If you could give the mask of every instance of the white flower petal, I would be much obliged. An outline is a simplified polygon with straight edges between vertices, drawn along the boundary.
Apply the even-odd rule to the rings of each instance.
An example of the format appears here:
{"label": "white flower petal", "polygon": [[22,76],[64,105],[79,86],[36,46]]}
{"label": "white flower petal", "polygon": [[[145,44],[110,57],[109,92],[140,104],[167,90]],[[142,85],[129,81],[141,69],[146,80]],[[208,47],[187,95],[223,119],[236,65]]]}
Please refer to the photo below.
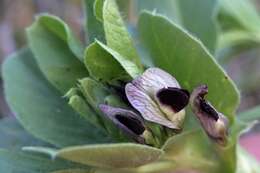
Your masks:
{"label": "white flower petal", "polygon": [[149,68],[142,74],[143,75],[136,78],[136,79],[132,81],[133,86],[134,85],[140,90],[149,94],[149,96],[150,96],[154,97],[157,91],[158,91],[163,88],[173,87],[178,88],[180,88],[180,86],[176,79],[166,72],[158,68]]}
{"label": "white flower petal", "polygon": [[132,83],[128,83],[125,89],[127,97],[129,101],[134,108],[139,111],[145,120],[160,124],[173,129],[179,129],[177,125],[173,122],[170,121],[166,119],[164,114],[163,113],[159,108],[157,104],[151,98],[146,92],[148,90],[140,90],[140,84],[139,87],[137,87],[133,84]]}

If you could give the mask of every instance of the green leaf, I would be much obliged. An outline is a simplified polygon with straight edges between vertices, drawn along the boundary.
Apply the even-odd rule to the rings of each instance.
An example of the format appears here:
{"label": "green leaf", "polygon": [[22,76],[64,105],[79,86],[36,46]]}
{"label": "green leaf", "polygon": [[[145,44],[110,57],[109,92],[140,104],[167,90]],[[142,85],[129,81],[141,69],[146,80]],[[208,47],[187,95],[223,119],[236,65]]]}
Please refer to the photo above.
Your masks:
{"label": "green leaf", "polygon": [[109,47],[117,52],[123,57],[132,62],[138,66],[141,71],[142,67],[141,62],[138,55],[135,46],[134,48],[133,40],[131,39],[126,27],[125,26],[119,11],[116,3],[115,0],[105,0],[103,7],[103,20],[106,39],[108,47]]}
{"label": "green leaf", "polygon": [[259,106],[254,108],[253,108],[246,111],[238,114],[238,118],[244,122],[249,123],[251,123],[255,121],[259,121],[260,119],[260,108]]}
{"label": "green leaf", "polygon": [[98,129],[92,130],[94,127],[91,125],[72,110],[65,100],[61,96],[58,91],[49,84],[43,76],[36,64],[32,54],[28,49],[25,49],[17,53],[8,58],[3,65],[3,72],[4,86],[6,98],[13,112],[15,112],[18,119],[25,128],[31,133],[37,137],[45,141],[60,147],[71,145],[75,145],[91,143],[107,142],[108,138],[102,133]]}
{"label": "green leaf", "polygon": [[163,147],[165,154],[161,159],[172,160],[176,166],[173,170],[180,170],[184,169],[189,170],[191,169],[195,171],[206,173],[217,173],[222,172],[233,173],[235,169],[236,158],[235,153],[235,145],[231,145],[224,147],[218,146],[211,141],[205,133],[201,130],[194,130],[190,131],[187,131],[170,138],[168,140]]}
{"label": "green leaf", "polygon": [[90,73],[90,75],[94,77],[95,79],[110,83],[115,83],[117,79],[118,80],[126,81],[126,82],[137,76],[141,74],[141,72],[139,68],[132,62],[121,56],[120,54],[98,41],[96,41],[96,42],[89,46],[86,51],[85,56],[85,64]]}
{"label": "green leaf", "polygon": [[69,100],[69,106],[70,104],[75,111],[76,111],[89,122],[93,125],[96,126],[100,127],[100,126],[97,113],[89,106],[83,98],[77,95],[73,95]]}
{"label": "green leaf", "polygon": [[[50,158],[43,155],[35,154],[30,154],[22,152],[11,151],[0,149],[0,172],[7,173],[29,173],[50,172],[62,169],[75,168],[84,168],[84,166],[69,162],[61,159],[51,160]],[[84,169],[88,169],[87,167]]]}
{"label": "green leaf", "polygon": [[162,16],[144,12],[139,19],[139,27],[140,35],[151,56],[151,59],[154,65],[165,70],[174,76],[180,83],[182,87],[192,91],[197,86],[201,84],[207,84],[209,88],[208,98],[217,109],[219,111],[226,115],[232,122],[236,109],[239,103],[239,94],[236,87],[232,81],[218,64],[207,50],[202,43],[180,28]]}
{"label": "green leaf", "polygon": [[129,139],[123,134],[121,130],[117,128],[113,122],[105,116],[103,114],[100,110],[99,106],[100,104],[104,104],[105,102],[106,97],[110,95],[110,91],[103,85],[90,78],[85,78],[81,80],[80,81],[80,88],[87,101],[97,113],[99,119],[100,124],[102,124],[107,130],[112,138],[116,139],[116,140],[121,142],[125,141],[129,141]]}
{"label": "green leaf", "polygon": [[19,149],[23,146],[30,145],[35,145],[48,146],[48,144],[36,139],[25,131],[14,117],[6,117],[8,118],[1,119],[0,122],[0,135],[3,140],[0,141],[0,147],[2,148],[15,149]]}
{"label": "green leaf", "polygon": [[50,82],[52,84],[64,94],[72,87],[75,85],[77,80],[83,77],[88,76],[88,73],[83,64],[78,58],[83,59],[83,54],[81,49],[76,43],[72,37],[71,32],[66,24],[56,17],[47,15],[43,15],[38,17],[32,26],[28,28],[27,33],[30,47],[34,55],[41,70],[46,77]]}
{"label": "green leaf", "polygon": [[157,160],[163,153],[161,150],[148,146],[131,143],[122,143],[120,144],[93,145],[73,147],[69,147],[58,151],[56,156],[70,160],[74,162],[88,165],[93,166],[105,168],[124,168],[135,167],[143,165]]}
{"label": "green leaf", "polygon": [[41,25],[45,27],[45,29],[52,33],[60,39],[64,41],[73,54],[80,60],[82,60],[83,54],[84,49],[80,42],[74,35],[72,31],[66,23],[56,16],[45,14],[44,14],[37,16],[37,18],[36,18]]}
{"label": "green leaf", "polygon": [[161,1],[155,0],[133,0],[138,6],[138,10],[141,11],[145,9],[151,11],[155,11],[159,14],[165,15],[171,20],[179,24],[193,34],[203,42],[205,46],[209,49],[211,53],[214,53],[215,51],[217,39],[217,33],[216,26],[214,22],[213,16],[217,2],[216,0],[195,0],[197,1],[191,0],[165,0]]}
{"label": "green leaf", "polygon": [[69,99],[69,100],[68,104],[80,115],[93,125],[103,129],[102,123],[101,123],[99,119],[99,115],[94,110],[92,106],[87,102],[85,96],[84,98],[82,91],[79,89],[81,88],[71,88],[65,95],[65,97]]}
{"label": "green leaf", "polygon": [[130,78],[129,76],[119,62],[108,52],[103,48],[101,46],[98,42],[96,42],[92,44],[86,49],[85,56],[85,64],[90,74],[90,76],[94,77],[96,80],[100,80],[104,82],[113,83],[113,81],[121,79],[121,80],[125,80]]}
{"label": "green leaf", "polygon": [[[84,8],[85,14],[85,28],[84,26],[86,33],[88,42],[91,43],[96,39],[103,41],[105,41],[104,31],[102,23],[95,17],[97,17],[97,13],[99,13],[96,8],[98,7],[96,6],[100,7],[98,2],[97,4],[95,0],[83,0],[85,9]],[[95,5],[95,10],[94,8]]]}
{"label": "green leaf", "polygon": [[84,78],[79,81],[80,85],[79,85],[82,92],[88,103],[97,111],[99,111],[99,105],[103,103],[104,103],[104,98],[110,94],[108,89],[104,86],[101,84],[90,78]]}
{"label": "green leaf", "polygon": [[178,17],[180,18],[179,20],[183,27],[193,34],[202,41],[206,47],[210,50],[210,52],[214,54],[216,46],[217,40],[217,31],[213,16],[217,2],[216,0],[176,0],[176,6],[178,13],[179,11]]}
{"label": "green leaf", "polygon": [[100,46],[114,57],[127,73],[133,78],[134,78],[141,74],[142,72],[142,71],[136,64],[129,60],[125,57],[120,54],[120,53],[109,47],[105,45],[100,42],[97,42]]}
{"label": "green leaf", "polygon": [[[213,151],[210,145],[212,145],[211,144],[207,136],[200,130],[193,130],[195,131],[191,131],[180,134],[168,139],[168,140],[163,147],[163,149],[165,152],[163,159],[169,160],[173,160],[175,163],[177,167],[174,169],[178,169],[178,166],[184,165],[186,169],[189,169],[197,165],[199,169],[203,169],[203,171],[206,171],[210,169],[215,168],[214,171],[217,167],[218,162],[214,163],[215,159],[213,154],[212,153]],[[190,153],[191,151],[193,157],[189,157]]]}

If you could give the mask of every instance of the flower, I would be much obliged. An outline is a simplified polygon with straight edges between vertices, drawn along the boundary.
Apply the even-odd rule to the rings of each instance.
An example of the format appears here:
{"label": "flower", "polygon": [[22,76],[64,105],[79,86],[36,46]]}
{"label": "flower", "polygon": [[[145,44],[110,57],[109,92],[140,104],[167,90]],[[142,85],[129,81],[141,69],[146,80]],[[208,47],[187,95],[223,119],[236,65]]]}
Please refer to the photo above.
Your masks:
{"label": "flower", "polygon": [[208,92],[208,88],[206,85],[202,85],[193,90],[190,99],[190,105],[191,103],[192,110],[196,116],[199,120],[202,126],[210,138],[211,138],[221,145],[225,145],[227,141],[228,129],[228,119],[221,113],[216,110],[209,102],[204,99],[205,96]]}
{"label": "flower", "polygon": [[185,108],[189,101],[189,93],[187,90],[181,89],[179,84],[175,78],[166,72],[158,68],[149,68],[140,76],[135,79],[131,82],[126,85],[125,90],[127,98],[130,103],[142,116],[145,120],[153,122],[167,127],[172,129],[179,130],[181,129],[185,116]]}

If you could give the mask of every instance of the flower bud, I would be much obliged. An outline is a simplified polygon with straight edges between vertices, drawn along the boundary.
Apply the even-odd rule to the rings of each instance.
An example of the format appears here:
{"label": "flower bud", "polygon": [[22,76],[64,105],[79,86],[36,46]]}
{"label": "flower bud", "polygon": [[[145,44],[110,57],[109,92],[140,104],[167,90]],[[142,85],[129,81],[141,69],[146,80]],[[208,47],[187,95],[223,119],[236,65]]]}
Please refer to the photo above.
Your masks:
{"label": "flower bud", "polygon": [[140,116],[133,112],[132,111],[120,108],[113,107],[108,105],[101,104],[99,107],[100,107],[100,109],[110,120],[131,138],[140,143],[145,143],[145,139],[142,136],[146,129],[145,128],[144,122],[142,118]]}

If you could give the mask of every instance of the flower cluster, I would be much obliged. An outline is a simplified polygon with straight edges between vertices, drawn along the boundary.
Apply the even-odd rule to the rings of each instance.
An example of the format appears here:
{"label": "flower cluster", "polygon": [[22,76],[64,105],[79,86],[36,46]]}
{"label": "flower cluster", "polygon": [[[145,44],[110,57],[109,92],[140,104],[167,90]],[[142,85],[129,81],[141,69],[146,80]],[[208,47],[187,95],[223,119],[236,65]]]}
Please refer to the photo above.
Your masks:
{"label": "flower cluster", "polygon": [[[139,143],[144,143],[156,146],[156,145],[160,145],[160,140],[163,136],[167,136],[166,138],[176,133],[181,132],[185,116],[185,107],[190,103],[193,111],[208,135],[211,138],[220,144],[224,145],[227,138],[228,120],[224,115],[216,111],[214,107],[209,102],[204,99],[204,97],[208,92],[207,85],[202,85],[195,89],[190,96],[189,91],[181,88],[177,80],[171,75],[159,68],[149,68],[140,76],[139,76],[125,86],[125,94],[132,108],[131,110],[111,106],[102,104],[100,106],[101,111],[129,136]],[[159,126],[161,127],[158,134],[153,126]]]}

